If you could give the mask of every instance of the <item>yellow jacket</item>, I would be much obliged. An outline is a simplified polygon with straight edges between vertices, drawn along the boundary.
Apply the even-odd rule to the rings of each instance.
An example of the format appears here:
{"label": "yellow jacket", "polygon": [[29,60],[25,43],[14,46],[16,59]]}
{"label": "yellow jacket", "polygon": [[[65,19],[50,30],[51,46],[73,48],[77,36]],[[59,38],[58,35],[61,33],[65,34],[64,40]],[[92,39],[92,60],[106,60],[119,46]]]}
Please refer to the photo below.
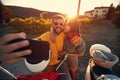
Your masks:
{"label": "yellow jacket", "polygon": [[38,38],[45,41],[48,41],[50,43],[50,47],[52,54],[51,59],[49,65],[53,65],[58,63],[59,62],[58,57],[58,52],[62,51],[63,49],[64,37],[64,33],[60,33],[55,39],[57,40],[53,43],[50,38],[50,32],[45,32],[47,33],[44,33]]}

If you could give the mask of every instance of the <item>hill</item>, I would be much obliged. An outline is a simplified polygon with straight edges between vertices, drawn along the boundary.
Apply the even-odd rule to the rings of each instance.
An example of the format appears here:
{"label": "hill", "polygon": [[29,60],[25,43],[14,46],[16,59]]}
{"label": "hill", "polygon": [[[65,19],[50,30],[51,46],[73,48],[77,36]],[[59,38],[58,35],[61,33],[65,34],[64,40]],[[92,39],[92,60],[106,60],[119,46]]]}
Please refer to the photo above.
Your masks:
{"label": "hill", "polygon": [[[39,18],[41,13],[45,14],[44,15],[43,19],[44,17],[46,19],[47,18],[51,18],[53,15],[58,14],[58,12],[52,12],[39,10],[32,8],[23,7],[15,6],[5,6],[7,7],[12,11],[15,17],[20,17],[24,18],[33,17]],[[59,13],[59,14],[60,14],[61,13]]]}

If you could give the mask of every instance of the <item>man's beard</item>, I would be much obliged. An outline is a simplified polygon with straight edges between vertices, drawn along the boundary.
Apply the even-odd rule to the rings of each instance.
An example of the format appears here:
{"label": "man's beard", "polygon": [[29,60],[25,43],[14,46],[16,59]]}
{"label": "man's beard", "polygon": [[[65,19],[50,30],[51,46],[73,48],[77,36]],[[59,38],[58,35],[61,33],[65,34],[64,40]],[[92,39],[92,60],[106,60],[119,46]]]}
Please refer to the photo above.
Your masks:
{"label": "man's beard", "polygon": [[54,29],[54,33],[57,34],[59,34],[64,30],[59,27],[58,27]]}

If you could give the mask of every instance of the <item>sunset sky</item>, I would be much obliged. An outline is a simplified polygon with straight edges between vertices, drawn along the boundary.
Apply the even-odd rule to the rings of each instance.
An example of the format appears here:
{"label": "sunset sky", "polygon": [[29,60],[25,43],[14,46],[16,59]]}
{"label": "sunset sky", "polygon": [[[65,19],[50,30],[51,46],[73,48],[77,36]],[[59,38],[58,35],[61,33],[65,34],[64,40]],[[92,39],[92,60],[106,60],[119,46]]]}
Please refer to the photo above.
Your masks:
{"label": "sunset sky", "polygon": [[[11,5],[20,6],[34,8],[36,9],[50,11],[55,12],[59,12],[64,13],[69,15],[74,16],[77,14],[78,2],[78,0],[0,0],[4,3],[3,4],[7,5]],[[112,2],[115,6],[119,4],[120,2],[120,0],[81,0],[80,11],[80,15],[83,15],[85,11],[88,11],[94,9],[94,7],[98,7],[105,6],[109,7]]]}

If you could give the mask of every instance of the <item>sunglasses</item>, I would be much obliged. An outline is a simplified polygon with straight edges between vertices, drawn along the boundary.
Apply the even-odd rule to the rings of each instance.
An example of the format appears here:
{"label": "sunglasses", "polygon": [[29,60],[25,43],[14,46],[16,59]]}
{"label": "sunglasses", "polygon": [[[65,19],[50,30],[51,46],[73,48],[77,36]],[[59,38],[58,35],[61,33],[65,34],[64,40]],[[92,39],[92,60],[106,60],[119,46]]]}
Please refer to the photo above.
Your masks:
{"label": "sunglasses", "polygon": [[63,26],[65,24],[62,23],[54,22],[54,25],[58,26],[57,25]]}

